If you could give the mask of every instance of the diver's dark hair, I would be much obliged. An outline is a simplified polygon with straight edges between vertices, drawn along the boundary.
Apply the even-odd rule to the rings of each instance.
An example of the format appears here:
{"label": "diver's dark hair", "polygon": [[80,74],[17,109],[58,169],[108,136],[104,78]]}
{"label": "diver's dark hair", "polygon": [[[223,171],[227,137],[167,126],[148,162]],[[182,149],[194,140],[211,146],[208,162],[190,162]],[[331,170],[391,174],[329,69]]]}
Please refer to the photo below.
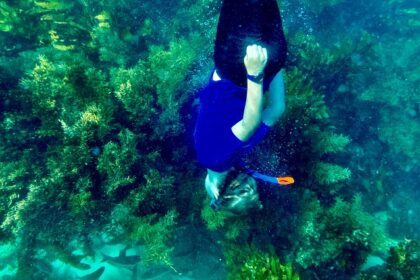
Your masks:
{"label": "diver's dark hair", "polygon": [[215,65],[218,73],[222,78],[230,80],[240,86],[246,86],[246,69],[243,62],[247,46],[253,44],[259,44],[267,48],[268,54],[268,61],[264,72],[267,78],[274,76],[285,64],[287,53],[287,46],[283,30],[279,8],[276,0],[224,0],[222,6],[217,29],[217,33],[215,45],[214,56]]}

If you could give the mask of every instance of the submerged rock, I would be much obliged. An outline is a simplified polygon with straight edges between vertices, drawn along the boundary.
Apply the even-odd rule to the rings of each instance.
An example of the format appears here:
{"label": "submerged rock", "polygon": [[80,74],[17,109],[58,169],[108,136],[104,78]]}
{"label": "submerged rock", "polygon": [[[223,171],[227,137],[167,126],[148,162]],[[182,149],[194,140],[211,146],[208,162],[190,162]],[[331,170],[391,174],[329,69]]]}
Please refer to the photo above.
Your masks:
{"label": "submerged rock", "polygon": [[361,266],[361,271],[364,271],[376,266],[380,266],[384,264],[385,262],[383,259],[378,256],[376,256],[370,255],[372,256],[368,256],[365,263]]}

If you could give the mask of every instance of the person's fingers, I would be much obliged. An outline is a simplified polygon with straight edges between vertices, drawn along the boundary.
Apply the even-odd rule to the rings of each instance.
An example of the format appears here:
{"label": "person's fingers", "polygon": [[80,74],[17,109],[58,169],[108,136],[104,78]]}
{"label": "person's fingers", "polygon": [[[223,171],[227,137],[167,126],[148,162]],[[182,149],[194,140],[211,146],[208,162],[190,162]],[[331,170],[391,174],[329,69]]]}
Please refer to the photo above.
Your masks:
{"label": "person's fingers", "polygon": [[218,188],[215,184],[211,184],[210,187],[210,195],[214,197],[216,200],[219,196],[219,192]]}
{"label": "person's fingers", "polygon": [[217,199],[219,198],[219,192],[217,191],[213,193],[213,194],[216,200]]}
{"label": "person's fingers", "polygon": [[249,60],[251,60],[255,59],[256,55],[255,54],[255,50],[256,46],[254,45],[250,45],[247,50],[247,54],[246,56],[249,62]]}
{"label": "person's fingers", "polygon": [[258,55],[260,58],[263,58],[263,53],[262,48],[259,44],[257,47]]}
{"label": "person's fingers", "polygon": [[248,45],[246,50],[246,54],[244,58],[244,62],[246,67],[248,66],[246,65],[255,65],[256,68],[258,64],[263,64],[260,66],[264,67],[266,65],[268,58],[267,49],[262,47],[261,45],[254,44],[252,45]]}
{"label": "person's fingers", "polygon": [[219,194],[218,188],[214,185],[212,185],[212,189],[211,190],[212,194],[216,200],[217,198],[218,200]]}
{"label": "person's fingers", "polygon": [[260,57],[259,56],[258,46],[255,46],[254,49],[254,57],[256,58]]}
{"label": "person's fingers", "polygon": [[265,66],[266,62],[267,64],[268,58],[267,49],[265,48],[263,48],[262,50],[263,56],[262,54],[263,59],[262,60]]}
{"label": "person's fingers", "polygon": [[258,55],[259,54],[260,46],[259,45],[255,45],[254,48],[256,54]]}
{"label": "person's fingers", "polygon": [[249,46],[249,47],[247,51],[247,55],[251,58],[255,57],[255,51],[256,45],[253,45]]}
{"label": "person's fingers", "polygon": [[262,47],[260,47],[259,50],[261,59],[264,60],[267,58],[267,49]]}
{"label": "person's fingers", "polygon": [[266,57],[266,49],[259,45],[252,45],[249,51],[250,51],[250,56],[256,58],[260,60],[264,60]]}

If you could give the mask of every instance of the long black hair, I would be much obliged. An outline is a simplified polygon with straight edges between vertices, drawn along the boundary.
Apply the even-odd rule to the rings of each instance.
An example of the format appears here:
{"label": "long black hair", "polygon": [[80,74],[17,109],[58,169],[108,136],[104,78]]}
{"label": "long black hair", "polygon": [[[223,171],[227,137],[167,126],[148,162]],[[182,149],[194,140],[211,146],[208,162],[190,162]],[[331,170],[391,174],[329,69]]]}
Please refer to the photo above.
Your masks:
{"label": "long black hair", "polygon": [[280,12],[276,0],[224,0],[222,6],[218,24],[214,55],[215,66],[219,75],[224,79],[228,79],[240,86],[246,86],[246,69],[243,62],[247,46],[253,44],[258,44],[266,48],[268,52],[268,61],[264,72],[267,78],[273,76],[284,66],[287,54],[287,46],[282,26]]}

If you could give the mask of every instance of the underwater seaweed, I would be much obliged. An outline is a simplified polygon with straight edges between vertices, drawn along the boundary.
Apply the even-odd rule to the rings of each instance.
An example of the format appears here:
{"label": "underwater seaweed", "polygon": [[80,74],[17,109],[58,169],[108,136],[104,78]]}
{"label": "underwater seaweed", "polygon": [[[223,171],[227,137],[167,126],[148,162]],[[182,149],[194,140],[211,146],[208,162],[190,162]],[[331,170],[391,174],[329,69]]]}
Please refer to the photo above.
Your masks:
{"label": "underwater seaweed", "polygon": [[389,252],[390,254],[386,260],[386,263],[378,267],[374,267],[366,271],[361,273],[360,279],[364,280],[383,279],[409,279],[416,280],[420,279],[420,269],[419,246],[417,241],[411,240],[406,240],[399,243],[395,246],[390,248]]}
{"label": "underwater seaweed", "polygon": [[[212,50],[221,0],[200,0],[175,2],[127,0],[122,1],[98,0],[61,1],[57,0],[23,1],[2,1],[0,7],[0,244],[14,244],[12,253],[0,258],[10,263],[6,268],[16,272],[15,279],[47,279],[50,263],[57,260],[77,268],[84,267],[80,257],[96,255],[93,243],[117,242],[146,248],[142,258],[148,264],[161,263],[176,271],[173,260],[174,230],[185,223],[221,234],[230,279],[244,279],[340,279],[356,275],[369,255],[388,250],[388,233],[397,238],[417,236],[416,180],[415,173],[418,169],[419,148],[416,141],[419,135],[418,64],[418,23],[415,3],[400,1],[363,3],[344,1],[281,1],[289,9],[301,5],[296,13],[308,13],[313,22],[306,22],[305,15],[290,19],[290,15],[283,15],[289,47],[289,60],[285,70],[287,95],[286,113],[280,123],[248,159],[258,169],[272,173],[287,171],[297,179],[290,189],[272,189],[261,183],[262,211],[245,218],[235,219],[213,211],[208,205],[202,185],[203,173],[194,163],[189,140],[195,107],[196,91],[205,83],[212,64]],[[363,279],[418,279],[418,242],[407,240],[391,249],[386,264],[376,270],[363,272]],[[350,22],[349,16],[363,16],[373,4],[377,15]],[[379,222],[379,214],[387,218]],[[256,249],[263,248],[273,246],[273,250]]]}
{"label": "underwater seaweed", "polygon": [[171,237],[172,229],[176,223],[177,213],[174,211],[169,211],[166,215],[159,217],[155,214],[139,216],[135,215],[135,208],[130,205],[123,205],[121,204],[114,208],[111,214],[112,222],[106,226],[105,231],[107,234],[127,244],[135,244],[140,242],[146,246],[145,254],[141,259],[148,264],[155,262],[164,264],[172,267],[171,254],[173,247],[167,244]]}
{"label": "underwater seaweed", "polygon": [[328,269],[332,275],[332,273],[351,275],[357,273],[357,267],[363,263],[371,252],[378,251],[384,251],[389,247],[384,226],[379,225],[375,222],[375,218],[368,213],[362,208],[360,195],[357,195],[352,202],[345,202],[338,198],[330,208],[322,208],[318,200],[312,199],[306,202],[306,208],[301,215],[297,232],[296,243],[295,260],[302,268],[306,269],[310,266],[313,271],[321,272]]}
{"label": "underwater seaweed", "polygon": [[[331,162],[327,162],[323,159],[325,155],[338,154],[344,151],[351,140],[349,136],[337,133],[331,123],[330,113],[325,101],[325,97],[318,91],[314,89],[312,79],[304,74],[296,67],[291,67],[287,73],[286,80],[288,91],[286,98],[287,108],[284,116],[278,125],[273,128],[273,132],[263,144],[257,150],[251,159],[257,162],[265,162],[265,165],[272,165],[271,170],[282,169],[282,164],[291,165],[297,162],[296,166],[292,166],[288,172],[295,173],[295,177],[308,178],[307,182],[311,182],[315,181],[317,185],[309,184],[306,187],[310,189],[317,189],[319,185],[329,185],[339,189],[340,187],[337,183],[344,182],[350,178],[351,174],[351,170],[338,164]],[[265,152],[269,147],[273,151],[268,154]]]}
{"label": "underwater seaweed", "polygon": [[[137,244],[143,241],[147,249],[145,260],[160,262],[171,266],[169,239],[178,215],[174,210],[174,185],[184,176],[173,166],[162,163],[172,156],[179,157],[186,153],[184,145],[172,150],[170,154],[165,153],[173,140],[182,130],[182,120],[179,116],[180,109],[189,99],[190,90],[181,89],[182,82],[192,66],[196,54],[190,46],[197,45],[196,52],[205,42],[195,35],[185,39],[179,38],[171,43],[168,50],[165,46],[154,46],[145,59],[138,63],[146,75],[130,76],[130,70],[104,68],[92,61],[92,55],[100,46],[92,44],[87,48],[59,49],[56,45],[49,49],[41,49],[33,59],[32,69],[24,69],[25,74],[15,95],[11,96],[11,102],[22,105],[18,107],[11,107],[1,115],[2,165],[0,169],[3,199],[0,207],[2,240],[22,240],[15,245],[22,253],[17,262],[17,274],[22,280],[38,273],[36,267],[30,267],[38,251],[49,243],[58,244],[69,256],[73,250],[82,249],[87,254],[92,254],[91,243],[95,232],[100,232],[108,226],[109,238]],[[85,7],[90,16],[82,17],[84,30],[92,29],[106,33],[116,26],[113,11],[105,11],[99,14]],[[58,12],[69,13],[80,3],[63,7],[55,5],[62,2],[46,1],[37,3],[39,9],[45,9],[44,19],[52,22],[60,20]],[[144,115],[146,110],[138,110],[136,97],[153,96],[153,102],[147,105],[147,112],[157,112],[150,116]],[[113,221],[109,220],[119,203],[131,209],[123,216]],[[168,132],[156,130],[149,138],[153,119],[158,127],[167,127]],[[142,78],[151,80],[149,85],[140,90]],[[118,50],[109,49],[108,54],[118,56]],[[77,265],[64,258],[63,262],[72,266]],[[171,108],[166,115],[156,113]],[[90,39],[76,36],[87,44]],[[69,23],[74,28],[83,29],[75,23]],[[41,34],[46,34],[46,28],[38,30]],[[130,91],[130,82],[136,91]],[[125,56],[134,58],[128,51]],[[127,117],[119,117],[122,111]],[[111,24],[107,27],[103,25],[107,22]],[[52,226],[55,222],[61,226]],[[131,116],[125,112],[136,114]]]}
{"label": "underwater seaweed", "polygon": [[252,245],[248,245],[244,244],[240,245],[236,244],[236,245],[231,244],[229,245],[225,245],[225,253],[226,263],[229,269],[228,279],[253,279],[292,280],[299,280],[300,278],[298,274],[294,270],[291,263],[282,263],[274,251],[272,246],[268,252],[263,251]]}

